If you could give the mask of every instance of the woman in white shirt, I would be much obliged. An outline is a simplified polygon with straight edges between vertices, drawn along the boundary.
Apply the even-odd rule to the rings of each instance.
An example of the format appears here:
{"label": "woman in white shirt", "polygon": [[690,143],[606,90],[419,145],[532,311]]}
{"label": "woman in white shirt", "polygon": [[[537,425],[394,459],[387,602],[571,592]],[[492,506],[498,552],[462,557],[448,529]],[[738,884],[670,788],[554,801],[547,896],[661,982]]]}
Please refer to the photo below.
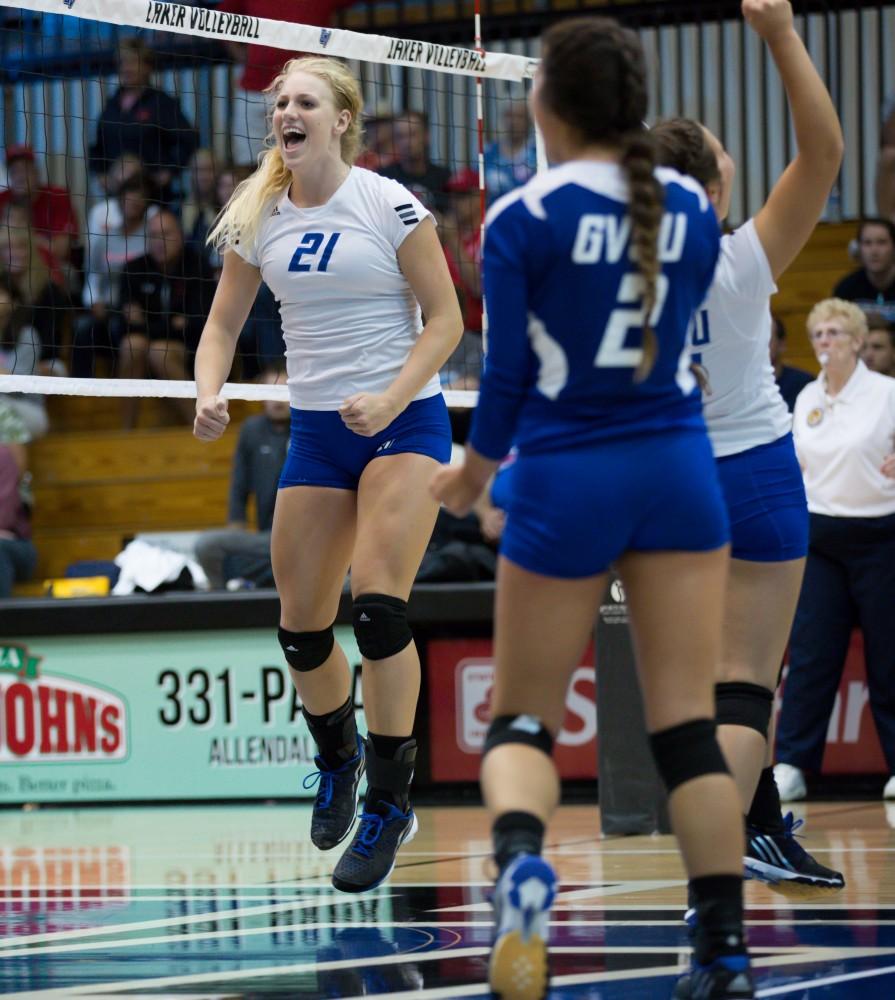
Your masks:
{"label": "woman in white shirt", "polygon": [[[223,270],[196,357],[197,407],[195,434],[204,441],[220,437],[229,420],[221,388],[231,368],[237,341],[263,277],[281,305],[291,407],[291,440],[276,502],[271,543],[272,564],[281,602],[279,638],[317,750],[319,785],[311,826],[311,840],[324,851],[344,841],[354,824],[358,783],[366,766],[368,787],[359,829],[336,866],[332,884],[343,891],[358,892],[375,887],[390,874],[398,848],[415,834],[417,823],[408,799],[417,746],[412,734],[420,681],[420,664],[407,619],[407,597],[435,523],[438,507],[425,488],[434,470],[450,456],[450,427],[437,373],[460,339],[463,321],[431,215],[401,184],[353,166],[360,144],[361,93],[355,77],[337,60],[314,57],[290,61],[273,84],[272,142],[254,174],[237,187],[209,238],[223,250]],[[347,661],[331,630],[350,563],[354,629],[362,658],[368,740],[357,737]]]}
{"label": "woman in white shirt", "polygon": [[867,328],[866,317],[856,304],[833,298],[818,303],[807,318],[808,331],[823,374],[804,388],[796,401],[793,432],[805,483],[810,515],[810,541],[804,580],[792,630],[789,669],[777,734],[777,775],[781,786],[804,790],[803,771],[820,771],[828,724],[842,672],[852,629],[859,626],[863,632],[870,705],[890,775],[883,796],[895,799],[895,499],[895,379],[869,370],[859,356]]}

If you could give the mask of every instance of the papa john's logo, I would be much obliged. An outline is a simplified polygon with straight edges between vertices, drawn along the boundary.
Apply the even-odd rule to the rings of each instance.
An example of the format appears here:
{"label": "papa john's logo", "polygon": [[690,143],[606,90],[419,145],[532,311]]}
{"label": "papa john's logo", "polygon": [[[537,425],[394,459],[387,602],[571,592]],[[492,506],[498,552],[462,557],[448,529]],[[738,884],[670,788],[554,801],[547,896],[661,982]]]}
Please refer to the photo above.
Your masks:
{"label": "papa john's logo", "polygon": [[122,760],[128,755],[126,703],[113,692],[64,677],[40,674],[41,657],[34,655],[23,645],[0,646],[0,764],[29,762],[110,761]]}

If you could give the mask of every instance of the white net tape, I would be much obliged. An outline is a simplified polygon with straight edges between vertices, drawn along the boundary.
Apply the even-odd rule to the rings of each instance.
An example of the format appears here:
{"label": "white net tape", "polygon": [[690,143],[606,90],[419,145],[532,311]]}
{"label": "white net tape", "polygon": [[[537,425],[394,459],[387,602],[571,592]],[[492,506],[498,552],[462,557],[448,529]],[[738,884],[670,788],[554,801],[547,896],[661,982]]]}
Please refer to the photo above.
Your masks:
{"label": "white net tape", "polygon": [[[70,395],[99,397],[196,398],[196,383],[192,381],[143,379],[89,379],[47,376],[0,375],[0,392],[21,392],[35,394]],[[288,386],[250,383],[226,383],[221,390],[221,395],[228,399],[253,401],[276,400],[289,401]],[[470,407],[475,405],[477,395],[476,391],[456,390],[445,390],[444,395],[447,405],[453,407]]]}
{"label": "white net tape", "polygon": [[[160,30],[194,37],[254,43],[295,52],[313,53],[463,75],[520,82],[532,77],[538,61],[511,53],[489,52],[414,40],[408,40],[341,29],[330,29],[233,14],[189,5],[148,0],[77,0],[77,8],[52,12],[117,25]],[[47,0],[0,0],[0,6],[49,13]]]}

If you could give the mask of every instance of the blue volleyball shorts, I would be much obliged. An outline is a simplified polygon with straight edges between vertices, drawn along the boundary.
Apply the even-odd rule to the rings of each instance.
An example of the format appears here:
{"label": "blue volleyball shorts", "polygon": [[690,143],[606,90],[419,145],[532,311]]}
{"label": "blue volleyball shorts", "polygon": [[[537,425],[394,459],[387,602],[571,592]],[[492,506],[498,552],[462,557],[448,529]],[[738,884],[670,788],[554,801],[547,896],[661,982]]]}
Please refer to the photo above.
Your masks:
{"label": "blue volleyball shorts", "polygon": [[695,430],[623,439],[543,454],[520,454],[497,474],[492,490],[492,501],[507,512],[500,553],[526,570],[551,577],[578,578],[601,574],[623,553],[633,551],[710,551],[729,542],[729,527],[710,444],[704,431]]}
{"label": "blue volleyball shorts", "polygon": [[451,431],[447,408],[442,394],[413,401],[386,429],[372,437],[361,436],[346,427],[337,411],[317,411],[291,408],[291,433],[289,449],[279,481],[279,488],[305,485],[357,490],[361,474],[372,459],[403,453],[414,453],[429,456],[441,463],[449,462],[451,452]]}
{"label": "blue volleyball shorts", "polygon": [[791,433],[772,442],[717,460],[718,472],[731,526],[731,553],[734,558],[758,562],[781,562],[806,557],[808,548],[809,518],[803,481]]}

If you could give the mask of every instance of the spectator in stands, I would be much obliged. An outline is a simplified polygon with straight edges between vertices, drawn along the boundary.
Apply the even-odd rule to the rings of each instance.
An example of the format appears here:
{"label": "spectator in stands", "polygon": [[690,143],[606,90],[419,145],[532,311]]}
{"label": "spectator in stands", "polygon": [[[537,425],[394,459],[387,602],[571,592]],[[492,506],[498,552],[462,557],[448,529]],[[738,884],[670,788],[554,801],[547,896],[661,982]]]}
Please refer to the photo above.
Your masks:
{"label": "spectator in stands", "polygon": [[[270,130],[268,118],[269,110],[265,91],[280,72],[287,55],[283,49],[228,41],[226,45],[231,54],[243,68],[234,92],[230,132],[232,161],[237,164],[255,166],[258,155],[264,147],[264,141]],[[223,0],[218,6],[219,10],[254,17],[325,27],[329,26],[336,11],[351,4],[355,0],[302,0],[301,4],[288,4],[278,0]]]}
{"label": "spectator in stands", "polygon": [[140,158],[160,200],[168,203],[181,196],[180,177],[198,143],[198,133],[184,115],[176,98],[165,92],[149,85],[153,63],[151,51],[142,39],[128,35],[120,41],[118,54],[119,88],[108,100],[97,123],[96,138],[89,151],[89,169],[104,189],[110,165],[124,153],[133,153]]}
{"label": "spectator in stands", "polygon": [[[19,291],[7,276],[0,276],[0,374],[32,375],[37,373],[41,350],[39,334],[29,322],[27,312]],[[10,393],[4,395],[4,403],[12,409],[22,421],[31,439],[41,437],[48,431],[48,420],[43,396],[36,394]]]}
{"label": "spectator in stands", "polygon": [[868,330],[861,356],[868,369],[895,378],[895,323],[888,321],[878,313],[871,313],[866,315]]}
{"label": "spectator in stands", "polygon": [[88,245],[92,235],[103,234],[122,225],[122,218],[117,193],[123,183],[136,175],[146,176],[142,162],[137,154],[125,153],[110,165],[105,181],[106,189],[106,197],[98,199],[91,207],[87,214],[86,228]]}
{"label": "spectator in stands", "polygon": [[823,370],[819,378],[804,389],[796,402],[793,433],[806,487],[810,516],[810,543],[804,579],[790,639],[790,665],[778,724],[775,773],[782,800],[792,800],[805,796],[804,771],[820,771],[828,725],[853,627],[862,627],[870,705],[891,777],[885,788],[885,798],[895,798],[895,602],[895,380],[868,370],[859,357],[867,323],[858,306],[835,297],[817,304],[808,317],[808,332]]}
{"label": "spectator in stands", "polygon": [[5,398],[0,401],[0,599],[10,597],[14,583],[27,581],[33,574],[37,559],[37,553],[31,538],[29,495],[27,488],[26,459],[26,445],[31,438],[20,418]]}
{"label": "spectator in stands", "polygon": [[394,143],[394,117],[389,110],[378,110],[364,118],[364,147],[358,157],[356,165],[379,173],[396,162]]}
{"label": "spectator in stands", "polygon": [[489,204],[515,188],[527,182],[537,172],[537,157],[534,133],[532,129],[527,102],[513,99],[506,107],[501,118],[501,128],[497,137],[484,151],[486,193]]}
{"label": "spectator in stands", "polygon": [[393,140],[396,162],[381,170],[382,175],[396,180],[407,188],[431,211],[445,212],[449,207],[449,199],[445,187],[452,173],[445,167],[430,160],[430,136],[428,116],[424,112],[407,109],[393,120]]}
{"label": "spectator in stands", "polygon": [[76,377],[93,377],[96,352],[111,356],[117,348],[122,334],[120,307],[120,276],[128,262],[144,257],[147,246],[147,223],[159,210],[157,206],[150,205],[148,185],[144,175],[125,173],[118,168],[123,177],[115,187],[115,198],[109,201],[116,206],[115,211],[106,213],[107,222],[100,230],[88,233],[87,269],[83,294],[83,304],[88,311],[76,321],[72,352],[72,374]]}
{"label": "spectator in stands", "polygon": [[[126,264],[121,277],[121,306],[124,333],[119,348],[118,375],[123,378],[144,378],[151,374],[158,378],[181,380],[188,378],[188,356],[194,352],[214,295],[214,282],[201,257],[185,248],[179,221],[170,211],[162,209],[147,222],[147,254]],[[123,418],[125,427],[134,427],[138,415],[139,399],[129,398],[123,401]],[[194,400],[176,399],[171,402],[185,421],[191,422],[194,410]]]}
{"label": "spectator in stands", "polygon": [[189,190],[182,209],[181,218],[186,247],[204,256],[208,255],[206,237],[223,203],[219,201],[217,192],[218,180],[217,167],[214,152],[207,148],[200,148],[195,151],[189,165]]}
{"label": "spectator in stands", "polygon": [[769,346],[771,363],[774,370],[775,380],[782,396],[790,412],[794,409],[796,399],[803,387],[814,380],[814,375],[802,369],[786,365],[783,361],[786,347],[786,330],[782,320],[778,315],[772,313],[771,332]]}
{"label": "spectator in stands", "polygon": [[895,223],[895,95],[889,101],[883,111],[883,119],[881,133],[881,149],[877,167],[877,179],[876,184],[877,206],[880,216]]}
{"label": "spectator in stands", "polygon": [[443,384],[454,389],[478,389],[483,357],[482,328],[483,306],[481,276],[481,227],[482,223],[481,194],[478,173],[469,167],[451,176],[445,185],[450,201],[443,228],[443,244],[450,273],[459,297],[464,321],[464,335],[443,369],[441,375]]}
{"label": "spectator in stands", "polygon": [[73,245],[78,242],[79,226],[69,193],[65,188],[42,183],[38,171],[33,150],[29,145],[15,144],[7,147],[5,157],[7,172],[8,189],[0,192],[0,219],[8,224],[8,211],[10,204],[20,207],[37,237],[57,262],[64,267],[70,262]]}
{"label": "spectator in stands", "polygon": [[64,361],[64,352],[67,345],[70,329],[71,299],[61,283],[61,273],[49,253],[30,228],[16,225],[8,228],[0,227],[0,273],[5,272],[20,296],[25,315],[25,322],[37,331],[41,346],[38,374],[67,374],[67,367]]}
{"label": "spectator in stands", "polygon": [[895,222],[876,218],[862,220],[857,233],[861,267],[841,280],[834,289],[833,296],[853,302],[866,311],[876,311],[890,321],[895,321]]}
{"label": "spectator in stands", "polygon": [[[222,530],[202,532],[196,544],[196,557],[206,574],[213,589],[222,589],[231,578],[243,578],[273,586],[270,549],[270,537],[279,478],[288,451],[290,428],[290,406],[288,400],[264,402],[264,413],[247,418],[241,427],[233,461],[228,507],[228,527]],[[285,384],[285,371],[282,366],[265,372],[261,379],[265,385]],[[249,531],[247,507],[250,496],[255,499],[256,531]]]}

